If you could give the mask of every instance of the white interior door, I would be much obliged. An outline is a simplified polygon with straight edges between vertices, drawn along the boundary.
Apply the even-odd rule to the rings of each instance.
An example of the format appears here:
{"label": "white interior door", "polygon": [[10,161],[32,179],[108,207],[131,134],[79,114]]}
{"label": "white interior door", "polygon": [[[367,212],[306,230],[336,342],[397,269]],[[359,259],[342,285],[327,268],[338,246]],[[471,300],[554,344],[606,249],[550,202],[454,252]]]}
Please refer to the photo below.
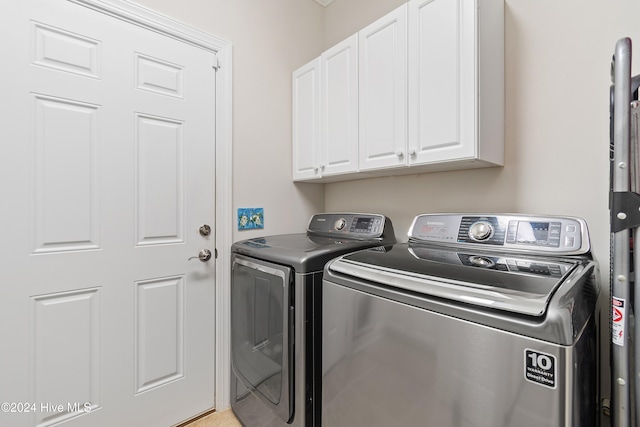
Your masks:
{"label": "white interior door", "polygon": [[2,139],[0,150],[3,237],[0,246],[3,280],[0,290],[2,352],[0,402],[9,402],[0,409],[0,426],[64,426],[169,426],[214,407],[214,261],[187,260],[203,249],[214,251],[214,235],[201,236],[199,226],[215,224],[215,54],[65,0],[16,0],[7,5],[0,19],[3,58]]}

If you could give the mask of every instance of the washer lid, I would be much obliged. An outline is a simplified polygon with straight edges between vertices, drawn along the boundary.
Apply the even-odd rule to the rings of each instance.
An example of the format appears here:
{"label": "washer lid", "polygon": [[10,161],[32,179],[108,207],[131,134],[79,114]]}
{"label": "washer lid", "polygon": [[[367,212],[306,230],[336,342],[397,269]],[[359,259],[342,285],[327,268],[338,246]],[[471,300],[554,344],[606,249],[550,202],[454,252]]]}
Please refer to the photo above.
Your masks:
{"label": "washer lid", "polygon": [[394,246],[365,250],[343,256],[328,266],[329,270],[376,283],[436,297],[533,316],[542,316],[554,291],[566,278],[580,261],[550,258],[517,257],[487,252],[462,252],[451,249],[412,244],[399,244]]}

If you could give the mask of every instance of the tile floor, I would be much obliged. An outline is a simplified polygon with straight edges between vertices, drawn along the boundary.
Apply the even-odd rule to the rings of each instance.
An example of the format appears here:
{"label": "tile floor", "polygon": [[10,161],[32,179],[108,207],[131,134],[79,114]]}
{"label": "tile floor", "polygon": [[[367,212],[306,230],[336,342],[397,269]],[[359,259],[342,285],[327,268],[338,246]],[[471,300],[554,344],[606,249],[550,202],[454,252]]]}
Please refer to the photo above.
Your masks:
{"label": "tile floor", "polygon": [[240,427],[242,426],[233,413],[231,409],[227,409],[219,412],[217,411],[204,417],[197,420],[182,427]]}

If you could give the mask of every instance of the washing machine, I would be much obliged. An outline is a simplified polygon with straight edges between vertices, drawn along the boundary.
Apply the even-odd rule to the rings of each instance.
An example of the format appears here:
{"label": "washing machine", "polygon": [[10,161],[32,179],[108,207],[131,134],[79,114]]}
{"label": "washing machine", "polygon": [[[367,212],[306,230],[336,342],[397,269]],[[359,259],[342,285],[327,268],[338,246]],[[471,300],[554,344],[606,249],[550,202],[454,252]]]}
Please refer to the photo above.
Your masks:
{"label": "washing machine", "polygon": [[319,213],[310,218],[306,233],[268,236],[240,241],[232,245],[231,314],[231,399],[233,411],[244,426],[306,426],[319,425],[320,373],[321,363],[319,359],[321,334],[319,321],[322,299],[322,277],[325,264],[335,257],[365,248],[393,244],[396,240],[391,221],[383,215],[355,213]]}
{"label": "washing machine", "polygon": [[587,224],[580,218],[485,214],[428,214],[416,216],[410,228],[408,242],[363,250],[341,256],[327,264],[323,278],[321,405],[321,425],[328,427],[382,427],[393,426],[454,427],[586,427],[598,425],[598,265],[591,255]]}

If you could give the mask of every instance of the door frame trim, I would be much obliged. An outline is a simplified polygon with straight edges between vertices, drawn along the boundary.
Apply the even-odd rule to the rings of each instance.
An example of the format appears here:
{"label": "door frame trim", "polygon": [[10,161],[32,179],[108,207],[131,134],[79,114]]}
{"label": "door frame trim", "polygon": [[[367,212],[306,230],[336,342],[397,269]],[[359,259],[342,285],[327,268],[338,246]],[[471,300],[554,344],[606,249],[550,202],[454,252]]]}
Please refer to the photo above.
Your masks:
{"label": "door frame trim", "polygon": [[233,217],[232,199],[232,46],[230,42],[184,24],[152,10],[125,0],[67,0],[69,1],[125,21],[129,23],[211,52],[218,62],[213,64],[216,69],[216,97],[215,188],[215,244],[217,251],[217,257],[215,261],[215,365],[214,406],[218,411],[230,407],[230,286],[230,261]]}

